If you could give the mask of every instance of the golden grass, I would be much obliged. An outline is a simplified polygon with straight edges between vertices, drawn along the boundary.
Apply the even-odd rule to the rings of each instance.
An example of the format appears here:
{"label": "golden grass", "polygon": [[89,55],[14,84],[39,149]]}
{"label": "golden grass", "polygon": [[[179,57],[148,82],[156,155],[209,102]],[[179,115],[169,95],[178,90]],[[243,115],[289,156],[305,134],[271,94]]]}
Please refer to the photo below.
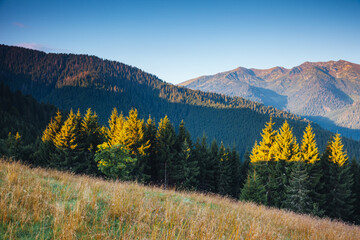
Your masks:
{"label": "golden grass", "polygon": [[114,182],[83,176],[78,176],[57,171],[37,168],[32,169],[19,163],[0,160],[0,239],[156,239],[337,239],[360,239],[360,227],[325,219],[319,219],[280,210],[268,208],[249,203],[239,202],[213,195],[207,195],[189,192],[178,192],[152,187],[146,187],[133,183]]}

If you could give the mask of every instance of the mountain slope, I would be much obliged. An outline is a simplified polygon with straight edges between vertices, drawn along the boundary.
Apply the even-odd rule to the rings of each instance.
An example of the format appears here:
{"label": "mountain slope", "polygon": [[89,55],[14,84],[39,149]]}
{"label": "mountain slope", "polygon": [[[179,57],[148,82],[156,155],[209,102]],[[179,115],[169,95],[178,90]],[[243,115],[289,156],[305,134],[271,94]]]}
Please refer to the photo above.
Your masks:
{"label": "mountain slope", "polygon": [[[313,63],[307,62],[299,66],[289,69],[278,67],[264,70],[240,68],[210,76],[205,76],[197,78],[184,82],[178,85],[198,90],[214,92],[226,94],[230,96],[239,96],[263,103],[266,105],[289,110],[297,114],[305,116],[323,116],[328,118],[340,126],[355,129],[360,129],[360,125],[355,115],[350,112],[341,110],[349,108],[360,99],[360,65],[341,60],[340,61],[320,62]],[[360,138],[360,131],[358,131],[358,138]]]}
{"label": "mountain slope", "polygon": [[[89,107],[95,110],[101,118],[101,123],[106,123],[113,108],[117,107],[119,111],[126,113],[133,107],[137,108],[141,117],[146,118],[150,115],[158,120],[166,114],[177,126],[183,118],[192,136],[199,137],[206,133],[210,141],[215,138],[227,145],[235,144],[241,154],[252,147],[256,139],[260,137],[259,133],[270,116],[274,116],[277,128],[286,118],[294,128],[295,135],[300,139],[307,122],[293,114],[237,97],[232,98],[224,95],[191,90],[165,83],[153,75],[144,72],[139,69],[118,62],[103,60],[93,56],[66,54],[47,54],[43,52],[21,48],[1,45],[0,50],[0,80],[12,88],[34,96],[37,100],[53,104],[62,109],[79,108],[83,112]],[[313,125],[317,136],[318,145],[323,150],[332,133]],[[360,156],[360,143],[347,139],[343,140],[350,154]]]}
{"label": "mountain slope", "polygon": [[360,234],[360,227],[325,219],[314,218],[285,211],[232,200],[212,195],[207,195],[190,192],[177,192],[158,188],[141,186],[134,183],[113,182],[61,172],[36,168],[31,168],[14,162],[10,162],[0,159],[0,216],[0,239],[91,239],[95,238],[106,239],[275,239],[356,239]]}

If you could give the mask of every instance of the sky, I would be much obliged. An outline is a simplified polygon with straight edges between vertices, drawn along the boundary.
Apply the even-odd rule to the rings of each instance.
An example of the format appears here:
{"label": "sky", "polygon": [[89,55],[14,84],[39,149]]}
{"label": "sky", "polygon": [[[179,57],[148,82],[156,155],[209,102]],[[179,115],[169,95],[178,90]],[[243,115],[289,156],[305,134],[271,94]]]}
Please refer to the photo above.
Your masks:
{"label": "sky", "polygon": [[137,67],[156,76],[167,82],[175,84],[203,75],[209,75],[241,67],[262,69],[277,66],[289,68],[299,65],[306,61],[325,61],[341,59],[360,64],[360,0],[325,1],[321,0],[265,0],[261,1],[253,0],[239,1],[185,0],[180,1],[136,0],[127,1],[117,0],[88,1],[64,0],[60,1],[20,0],[0,0],[0,44],[22,46],[47,52],[85,54],[94,55],[104,59],[114,60]]}

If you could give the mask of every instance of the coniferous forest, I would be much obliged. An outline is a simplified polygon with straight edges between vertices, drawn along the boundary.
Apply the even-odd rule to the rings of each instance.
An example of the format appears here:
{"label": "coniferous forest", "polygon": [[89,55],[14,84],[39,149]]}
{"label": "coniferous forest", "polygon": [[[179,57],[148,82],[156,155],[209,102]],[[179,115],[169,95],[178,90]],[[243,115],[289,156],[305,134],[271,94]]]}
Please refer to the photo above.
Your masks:
{"label": "coniferous forest", "polygon": [[329,141],[325,152],[320,153],[310,123],[307,127],[299,144],[286,120],[279,130],[273,129],[274,123],[271,117],[261,134],[262,140],[255,143],[250,153],[246,153],[244,159],[240,159],[239,154],[235,147],[226,146],[213,140],[210,144],[205,135],[194,142],[183,121],[176,127],[166,115],[157,122],[150,115],[147,120],[139,118],[137,110],[132,108],[127,115],[120,113],[114,107],[106,127],[99,124],[99,116],[89,108],[85,113],[71,111],[65,115],[58,110],[46,127],[31,154],[25,154],[20,134],[9,134],[7,139],[2,143],[2,149],[9,149],[1,153],[13,158],[21,160],[36,166],[48,167],[72,172],[128,181],[129,180],[181,190],[191,190],[213,193],[278,208],[284,208],[295,212],[336,219],[359,224],[360,201],[360,168],[355,158],[350,161],[344,149],[340,135],[336,133]]}
{"label": "coniferous forest", "polygon": [[[240,98],[231,98],[224,95],[194,91],[165,83],[154,76],[129,66],[84,55],[48,54],[37,51],[1,46],[0,78],[0,109],[1,116],[0,154],[32,165],[126,181],[133,181],[175,189],[212,193],[283,209],[360,224],[360,193],[359,142],[333,134],[292,114]],[[37,102],[37,100],[56,104],[57,106]],[[22,90],[28,95],[24,96],[20,91],[13,92],[14,89]]]}

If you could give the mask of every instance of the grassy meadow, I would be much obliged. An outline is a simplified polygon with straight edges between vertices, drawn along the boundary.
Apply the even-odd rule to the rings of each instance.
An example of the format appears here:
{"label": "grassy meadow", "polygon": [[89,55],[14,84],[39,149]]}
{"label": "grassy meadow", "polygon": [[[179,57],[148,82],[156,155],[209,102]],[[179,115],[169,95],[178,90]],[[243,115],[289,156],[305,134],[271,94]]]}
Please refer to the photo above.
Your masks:
{"label": "grassy meadow", "polygon": [[214,195],[209,195],[190,192],[179,192],[152,187],[148,187],[133,183],[116,182],[45,169],[31,168],[16,162],[2,159],[0,163],[0,239],[156,239],[337,239],[360,239],[360,227],[326,219],[319,219],[304,215],[300,215],[284,211],[232,200]]}

